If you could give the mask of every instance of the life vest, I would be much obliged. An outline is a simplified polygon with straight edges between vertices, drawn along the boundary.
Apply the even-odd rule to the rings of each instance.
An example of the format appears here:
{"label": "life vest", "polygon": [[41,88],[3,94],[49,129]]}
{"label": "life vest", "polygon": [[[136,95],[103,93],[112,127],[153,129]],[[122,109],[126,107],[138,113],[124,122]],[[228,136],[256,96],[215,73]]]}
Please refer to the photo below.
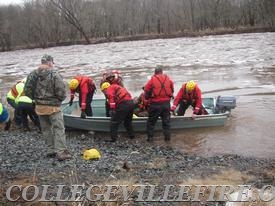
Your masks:
{"label": "life vest", "polygon": [[15,100],[15,98],[12,94],[11,89],[7,94],[7,99],[14,100]]}
{"label": "life vest", "polygon": [[1,102],[0,104],[0,115],[1,115],[3,111],[3,106]]}
{"label": "life vest", "polygon": [[28,103],[32,104],[33,103],[32,99],[31,99],[27,96],[21,96],[17,98],[16,97],[16,101],[15,99],[16,104],[21,103]]}
{"label": "life vest", "polygon": [[118,104],[122,102],[125,98],[126,97],[131,97],[131,96],[127,90],[123,87],[119,86],[118,85],[115,89],[115,103]]}
{"label": "life vest", "polygon": [[0,123],[4,123],[8,121],[9,119],[9,115],[8,111],[2,104],[1,102],[0,105]]}
{"label": "life vest", "polygon": [[152,78],[152,83],[153,87],[152,92],[152,97],[158,97],[163,98],[170,97],[168,98],[172,97],[173,93],[171,86],[171,84],[167,75],[163,74],[161,75],[154,75]]}
{"label": "life vest", "polygon": [[23,93],[24,89],[24,83],[22,82],[17,82],[19,83],[15,84],[7,94],[7,98],[10,99],[14,100]]}
{"label": "life vest", "polygon": [[79,93],[81,92],[81,89],[85,87],[83,84],[87,84],[88,92],[94,92],[96,88],[95,89],[95,85],[92,79],[88,77],[84,76],[77,76],[73,78],[77,79],[79,81],[79,85],[76,89],[75,91]]}

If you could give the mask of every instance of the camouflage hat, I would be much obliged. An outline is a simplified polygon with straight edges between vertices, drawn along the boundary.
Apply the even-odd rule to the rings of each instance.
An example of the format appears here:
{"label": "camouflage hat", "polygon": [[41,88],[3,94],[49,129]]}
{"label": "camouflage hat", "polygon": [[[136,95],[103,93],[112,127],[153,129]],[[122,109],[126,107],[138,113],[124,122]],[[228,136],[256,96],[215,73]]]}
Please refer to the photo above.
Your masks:
{"label": "camouflage hat", "polygon": [[49,62],[53,62],[54,64],[53,60],[53,57],[49,55],[46,54],[42,56],[44,57],[41,58],[41,63],[44,64]]}

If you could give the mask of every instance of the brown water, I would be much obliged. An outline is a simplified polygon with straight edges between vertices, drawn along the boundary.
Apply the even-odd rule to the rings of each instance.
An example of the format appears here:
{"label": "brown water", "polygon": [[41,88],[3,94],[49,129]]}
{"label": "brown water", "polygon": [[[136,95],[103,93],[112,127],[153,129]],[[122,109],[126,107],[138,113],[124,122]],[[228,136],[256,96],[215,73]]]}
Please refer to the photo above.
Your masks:
{"label": "brown water", "polygon": [[[51,54],[55,58],[56,67],[67,80],[77,74],[89,75],[94,78],[98,86],[102,72],[107,69],[119,69],[123,76],[126,87],[132,92],[133,96],[138,95],[142,86],[147,82],[148,78],[153,72],[156,65],[162,65],[166,67],[166,73],[174,80],[176,92],[184,81],[191,79],[196,80],[201,88],[204,96],[233,95],[237,96],[237,108],[232,111],[232,116],[224,127],[193,129],[178,131],[173,131],[172,145],[184,151],[204,155],[212,155],[222,153],[232,153],[260,157],[275,158],[275,136],[273,126],[275,122],[274,112],[275,108],[275,33],[263,33],[259,34],[246,34],[213,36],[189,38],[165,39],[101,44],[97,45],[81,45],[44,49],[24,50],[0,53],[0,91],[3,103],[5,100],[5,94],[14,83],[25,76],[39,65],[41,56],[45,53]],[[163,137],[159,136],[155,144],[164,144]],[[99,90],[95,97],[104,97]]]}

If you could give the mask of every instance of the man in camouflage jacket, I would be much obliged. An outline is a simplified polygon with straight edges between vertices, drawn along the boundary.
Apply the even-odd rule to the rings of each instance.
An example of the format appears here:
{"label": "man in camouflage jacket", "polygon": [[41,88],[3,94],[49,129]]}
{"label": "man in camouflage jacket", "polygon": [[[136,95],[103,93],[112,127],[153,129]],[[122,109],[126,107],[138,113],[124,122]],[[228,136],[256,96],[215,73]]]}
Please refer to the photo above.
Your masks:
{"label": "man in camouflage jacket", "polygon": [[54,63],[52,56],[48,55],[44,55],[41,60],[41,64],[38,69],[34,70],[28,75],[24,90],[25,95],[29,97],[35,101],[36,107],[35,109],[40,121],[43,135],[45,138],[48,149],[47,157],[55,157],[60,161],[72,158],[66,147],[66,140],[64,124],[63,117],[61,110],[61,105],[62,101],[66,99],[66,86],[61,76],[57,71],[53,70]]}

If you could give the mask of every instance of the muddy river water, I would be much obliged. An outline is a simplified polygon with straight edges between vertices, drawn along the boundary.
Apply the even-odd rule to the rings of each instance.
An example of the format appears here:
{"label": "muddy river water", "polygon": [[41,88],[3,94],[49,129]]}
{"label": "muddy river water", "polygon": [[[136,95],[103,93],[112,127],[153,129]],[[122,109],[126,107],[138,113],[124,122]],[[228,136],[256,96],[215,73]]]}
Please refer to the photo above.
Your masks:
{"label": "muddy river water", "polygon": [[[24,77],[39,65],[41,56],[46,53],[51,54],[54,58],[55,66],[61,73],[66,80],[77,74],[89,75],[94,78],[98,87],[101,75],[104,70],[113,69],[120,70],[127,88],[134,96],[139,94],[143,85],[147,82],[148,78],[153,72],[156,65],[163,65],[167,74],[171,77],[175,84],[176,93],[184,81],[192,79],[196,80],[200,87],[204,96],[233,95],[237,96],[237,107],[232,111],[232,115],[224,127],[219,127],[195,129],[189,129],[178,131],[173,131],[171,145],[183,151],[207,156],[222,153],[231,153],[249,156],[275,158],[275,134],[274,130],[275,118],[275,33],[257,33],[253,34],[243,34],[187,38],[165,39],[100,44],[96,45],[81,45],[43,49],[22,50],[0,53],[0,90],[2,102],[5,102],[5,96],[10,87],[18,80]],[[163,144],[163,137],[159,136],[156,143]],[[98,90],[96,97],[103,97],[102,93]]]}

